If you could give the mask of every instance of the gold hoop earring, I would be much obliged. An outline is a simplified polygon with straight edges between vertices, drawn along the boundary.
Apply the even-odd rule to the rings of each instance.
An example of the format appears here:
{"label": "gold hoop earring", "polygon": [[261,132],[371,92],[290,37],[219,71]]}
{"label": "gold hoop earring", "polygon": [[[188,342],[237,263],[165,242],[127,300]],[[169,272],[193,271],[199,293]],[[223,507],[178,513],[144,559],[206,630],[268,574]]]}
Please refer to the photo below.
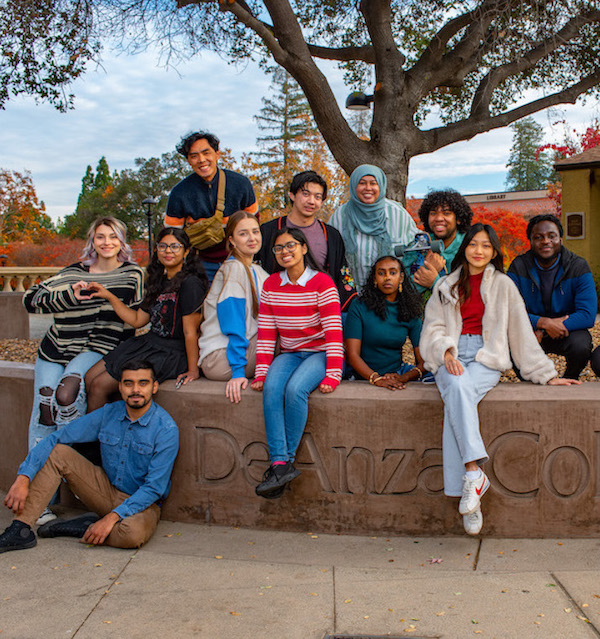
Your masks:
{"label": "gold hoop earring", "polygon": [[403,284],[401,282],[398,287],[398,292],[401,293],[402,293],[403,288]]}

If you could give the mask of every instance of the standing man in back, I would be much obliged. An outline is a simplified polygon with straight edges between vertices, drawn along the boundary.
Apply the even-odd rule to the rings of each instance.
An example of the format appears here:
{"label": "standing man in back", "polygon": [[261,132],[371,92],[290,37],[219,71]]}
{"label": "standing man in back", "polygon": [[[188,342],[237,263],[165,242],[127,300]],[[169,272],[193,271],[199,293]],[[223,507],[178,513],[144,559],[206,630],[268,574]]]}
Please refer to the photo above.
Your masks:
{"label": "standing man in back", "polygon": [[218,138],[211,133],[199,131],[191,133],[184,137],[176,148],[178,152],[185,157],[193,170],[192,174],[185,178],[174,187],[169,196],[164,224],[168,227],[185,228],[193,246],[199,250],[210,283],[218,269],[228,254],[224,237],[224,228],[230,215],[240,209],[257,215],[258,209],[255,195],[250,181],[247,177],[235,172],[218,166],[220,155]]}
{"label": "standing man in back", "polygon": [[274,272],[276,264],[272,250],[274,234],[283,227],[299,228],[304,234],[310,250],[319,267],[334,280],[340,296],[342,313],[346,312],[356,295],[355,287],[346,263],[344,242],[338,230],[331,226],[317,219],[316,215],[320,211],[327,196],[327,185],[324,179],[314,171],[304,171],[294,176],[291,183],[289,194],[291,209],[288,215],[284,215],[260,226],[263,239],[262,247],[256,257],[266,271],[270,274]]}

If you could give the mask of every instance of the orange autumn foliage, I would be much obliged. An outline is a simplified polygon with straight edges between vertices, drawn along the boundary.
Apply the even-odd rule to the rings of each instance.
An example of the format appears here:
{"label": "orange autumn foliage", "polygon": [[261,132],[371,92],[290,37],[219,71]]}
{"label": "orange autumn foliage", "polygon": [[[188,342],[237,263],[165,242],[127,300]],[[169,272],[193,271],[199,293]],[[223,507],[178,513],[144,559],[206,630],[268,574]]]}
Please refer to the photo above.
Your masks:
{"label": "orange autumn foliage", "polygon": [[15,241],[28,242],[40,242],[45,241],[55,236],[52,223],[45,211],[45,204],[39,201],[29,172],[21,173],[0,168],[0,241],[4,244]]}

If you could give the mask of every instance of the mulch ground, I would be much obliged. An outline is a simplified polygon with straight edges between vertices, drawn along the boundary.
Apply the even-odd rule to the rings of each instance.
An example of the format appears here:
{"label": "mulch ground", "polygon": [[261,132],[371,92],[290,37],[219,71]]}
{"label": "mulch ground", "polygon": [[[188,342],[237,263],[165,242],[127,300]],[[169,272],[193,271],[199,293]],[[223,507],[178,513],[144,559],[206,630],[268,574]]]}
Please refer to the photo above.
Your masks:
{"label": "mulch ground", "polygon": [[[20,362],[34,363],[36,358],[38,345],[40,340],[5,339],[0,341],[0,360]],[[592,381],[596,382],[599,381],[588,365],[584,370],[580,378],[581,381],[587,382]],[[594,347],[600,346],[600,322],[596,322],[595,326],[591,330]],[[555,362],[559,374],[563,374],[565,367],[565,362],[563,357],[550,354],[550,358]],[[502,382],[518,383],[519,381],[512,369],[503,374],[501,378]],[[407,343],[404,350],[404,360],[410,363],[414,363],[414,359],[411,346]]]}

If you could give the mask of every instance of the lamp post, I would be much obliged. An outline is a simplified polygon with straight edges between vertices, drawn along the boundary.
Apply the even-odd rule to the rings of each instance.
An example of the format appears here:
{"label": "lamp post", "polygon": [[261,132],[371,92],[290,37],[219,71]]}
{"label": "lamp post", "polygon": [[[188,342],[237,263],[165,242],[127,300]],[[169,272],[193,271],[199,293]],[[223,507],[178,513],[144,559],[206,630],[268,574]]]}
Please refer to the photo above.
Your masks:
{"label": "lamp post", "polygon": [[369,109],[371,104],[374,100],[374,95],[367,95],[361,91],[355,91],[348,95],[346,99],[345,107],[350,110],[359,111],[365,111]]}
{"label": "lamp post", "polygon": [[142,202],[143,205],[147,205],[147,213],[148,239],[148,247],[149,261],[152,257],[152,206],[159,203],[159,198],[151,196],[147,196]]}
{"label": "lamp post", "polygon": [[2,254],[0,255],[1,265],[3,267],[5,267],[8,259],[8,255],[4,254]]}

